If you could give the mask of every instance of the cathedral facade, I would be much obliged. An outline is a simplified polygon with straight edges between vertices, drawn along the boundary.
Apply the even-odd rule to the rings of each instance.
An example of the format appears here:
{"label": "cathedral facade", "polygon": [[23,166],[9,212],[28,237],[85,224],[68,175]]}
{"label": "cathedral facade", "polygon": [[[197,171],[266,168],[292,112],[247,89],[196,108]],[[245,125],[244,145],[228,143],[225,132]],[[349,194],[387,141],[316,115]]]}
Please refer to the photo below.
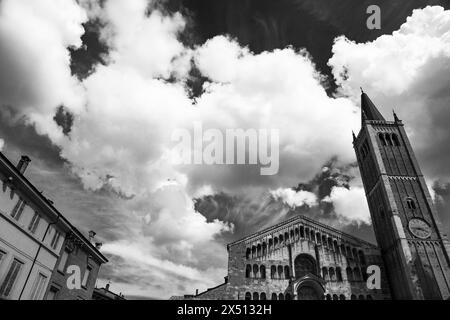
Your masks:
{"label": "cathedral facade", "polygon": [[[228,275],[224,284],[191,297],[197,299],[267,300],[312,300],[415,299],[450,299],[450,244],[441,226],[426,184],[402,123],[394,113],[394,121],[386,121],[364,91],[361,96],[362,126],[358,135],[353,134],[353,142],[366,194],[378,246],[372,244],[302,216],[297,217],[251,235],[228,245]],[[367,266],[377,266],[381,272],[381,287],[369,288],[367,281]]]}

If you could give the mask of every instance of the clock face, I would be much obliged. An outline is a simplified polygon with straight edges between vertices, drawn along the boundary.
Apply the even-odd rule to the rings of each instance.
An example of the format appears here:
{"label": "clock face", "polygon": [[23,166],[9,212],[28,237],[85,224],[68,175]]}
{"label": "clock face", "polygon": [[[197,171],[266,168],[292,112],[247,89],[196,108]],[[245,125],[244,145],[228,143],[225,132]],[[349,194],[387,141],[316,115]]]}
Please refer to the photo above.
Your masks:
{"label": "clock face", "polygon": [[430,237],[431,235],[431,229],[428,223],[424,220],[415,218],[409,221],[409,229],[413,235],[417,237],[422,239],[426,239]]}

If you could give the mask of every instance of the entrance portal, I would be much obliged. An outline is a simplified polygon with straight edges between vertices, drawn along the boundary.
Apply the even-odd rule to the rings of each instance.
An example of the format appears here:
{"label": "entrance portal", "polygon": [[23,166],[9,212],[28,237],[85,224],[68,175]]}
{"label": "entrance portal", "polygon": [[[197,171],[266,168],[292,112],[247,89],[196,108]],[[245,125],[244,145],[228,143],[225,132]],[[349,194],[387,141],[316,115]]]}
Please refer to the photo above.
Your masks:
{"label": "entrance portal", "polygon": [[302,285],[304,286],[300,286],[297,291],[297,296],[298,300],[322,300],[322,296],[313,286],[307,285]]}
{"label": "entrance portal", "polygon": [[294,262],[295,271],[295,275],[297,279],[302,277],[309,273],[314,274],[318,273],[317,272],[315,259],[311,256],[307,254],[301,254],[296,257],[296,258]]}

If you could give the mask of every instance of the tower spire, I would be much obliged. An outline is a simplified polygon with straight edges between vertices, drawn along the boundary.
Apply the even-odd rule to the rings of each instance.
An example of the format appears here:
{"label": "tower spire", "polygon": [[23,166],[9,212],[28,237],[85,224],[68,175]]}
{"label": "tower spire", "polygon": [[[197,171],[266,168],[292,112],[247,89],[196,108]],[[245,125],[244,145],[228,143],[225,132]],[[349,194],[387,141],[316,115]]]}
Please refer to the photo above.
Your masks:
{"label": "tower spire", "polygon": [[394,109],[393,111],[394,121],[397,123],[402,121],[398,118],[398,117]]}
{"label": "tower spire", "polygon": [[[361,101],[362,119],[364,123],[364,120],[377,120],[385,121],[384,117],[382,115],[368,96],[361,88],[362,93],[361,94]],[[364,118],[365,115],[365,119]]]}

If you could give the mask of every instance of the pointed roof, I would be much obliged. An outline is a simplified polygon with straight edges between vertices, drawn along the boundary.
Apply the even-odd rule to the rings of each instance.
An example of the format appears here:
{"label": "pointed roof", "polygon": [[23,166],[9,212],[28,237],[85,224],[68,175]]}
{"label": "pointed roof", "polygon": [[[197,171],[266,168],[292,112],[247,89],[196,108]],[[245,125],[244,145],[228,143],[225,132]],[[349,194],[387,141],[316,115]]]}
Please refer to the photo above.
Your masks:
{"label": "pointed roof", "polygon": [[374,104],[370,99],[367,94],[363,91],[362,90],[361,99],[361,108],[362,112],[363,118],[364,121],[364,117],[368,120],[378,120],[385,121],[384,117],[382,115],[378,110]]}

